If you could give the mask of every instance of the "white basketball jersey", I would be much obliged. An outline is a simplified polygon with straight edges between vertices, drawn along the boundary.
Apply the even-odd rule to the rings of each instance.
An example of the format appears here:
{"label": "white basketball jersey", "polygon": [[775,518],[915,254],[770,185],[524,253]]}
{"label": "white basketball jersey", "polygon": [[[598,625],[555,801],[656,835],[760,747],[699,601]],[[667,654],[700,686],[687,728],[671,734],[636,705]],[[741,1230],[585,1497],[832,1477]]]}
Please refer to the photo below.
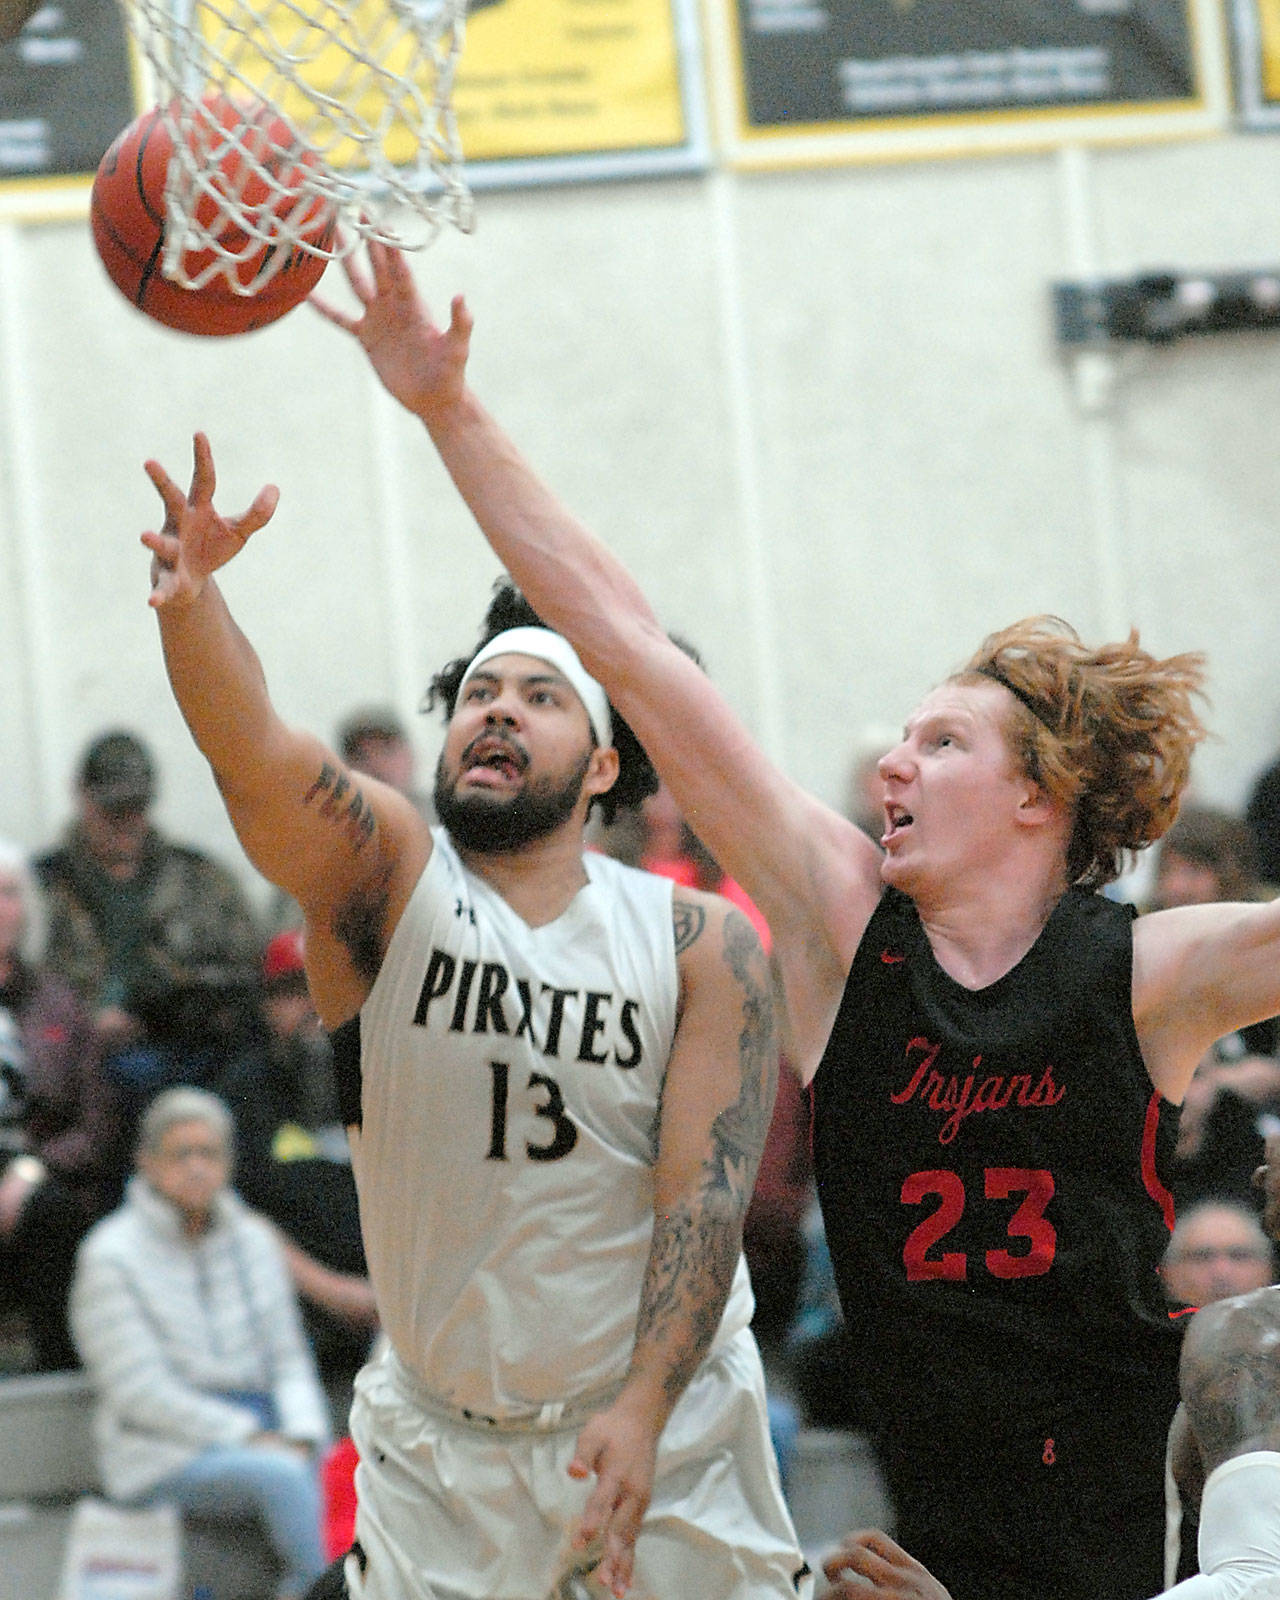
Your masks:
{"label": "white basketball jersey", "polygon": [[[533,929],[492,888],[465,868],[443,830],[436,828],[432,856],[401,918],[361,1015],[361,1127],[351,1138],[367,1258],[384,1328],[400,1361],[425,1389],[450,1406],[506,1420],[605,1389],[623,1377],[629,1360],[653,1223],[653,1175],[662,1084],[676,1025],[678,993],[670,882],[589,852],[584,859],[589,881],[555,922]],[[741,1260],[716,1346],[749,1321],[753,1302]]]}

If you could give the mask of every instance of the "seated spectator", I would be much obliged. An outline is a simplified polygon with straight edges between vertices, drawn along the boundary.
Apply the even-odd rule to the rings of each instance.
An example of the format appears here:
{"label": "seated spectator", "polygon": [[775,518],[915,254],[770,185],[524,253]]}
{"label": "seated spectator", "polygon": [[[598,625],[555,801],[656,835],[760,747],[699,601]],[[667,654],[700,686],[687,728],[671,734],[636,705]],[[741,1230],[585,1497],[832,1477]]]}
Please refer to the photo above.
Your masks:
{"label": "seated spectator", "polygon": [[38,858],[34,866],[45,895],[48,920],[47,965],[71,984],[93,1017],[104,1052],[104,1068],[120,1090],[121,1146],[115,1151],[118,1186],[127,1175],[137,1115],[148,1098],[165,1085],[203,1083],[244,1024],[244,1000],[255,979],[259,934],[245,895],[232,873],[198,851],[166,839],[149,816],[156,792],[155,764],[145,744],[130,732],[112,731],[92,741],[81,760],[76,788],[76,813],[61,844]]}
{"label": "seated spectator", "polygon": [[19,847],[0,840],[0,1307],[21,1310],[36,1367],[48,1371],[78,1366],[67,1323],[66,1305],[77,1246],[86,1228],[108,1207],[102,1153],[109,1145],[114,1100],[102,1075],[93,1026],[68,987],[37,964],[40,900],[26,859]]}
{"label": "seated spectator", "polygon": [[94,1225],[81,1246],[70,1300],[73,1334],[96,1391],[95,1434],[102,1480],[110,1498],[127,1506],[168,1502],[208,1516],[260,1516],[282,1568],[277,1593],[281,1600],[300,1597],[324,1568],[318,1454],[328,1438],[328,1415],[275,1229],[246,1208],[229,1187],[232,1127],[230,1113],[217,1097],[198,1089],[174,1088],[154,1098],[141,1120],[135,1175],[120,1208]]}
{"label": "seated spectator", "polygon": [[306,983],[301,932],[290,930],[276,935],[266,947],[262,967],[263,1040],[235,1058],[215,1087],[232,1109],[235,1122],[235,1184],[240,1197],[279,1226],[320,1372],[340,1414],[355,1374],[366,1358],[378,1322],[367,1273],[346,1130],[341,1124],[329,1041],[320,1024]]}

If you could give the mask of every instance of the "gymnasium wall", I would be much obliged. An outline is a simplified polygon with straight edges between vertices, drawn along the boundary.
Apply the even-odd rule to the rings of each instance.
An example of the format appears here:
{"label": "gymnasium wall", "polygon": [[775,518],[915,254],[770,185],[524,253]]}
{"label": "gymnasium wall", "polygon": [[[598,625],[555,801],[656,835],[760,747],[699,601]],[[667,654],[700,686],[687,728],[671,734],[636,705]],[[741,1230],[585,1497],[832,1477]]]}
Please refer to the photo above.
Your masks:
{"label": "gymnasium wall", "polygon": [[[1224,270],[1280,263],[1280,137],[1255,134],[1170,144],[755,175],[729,175],[481,195],[474,236],[445,236],[414,262],[436,308],[463,289],[477,317],[472,370],[476,387],[559,492],[637,571],[665,621],[700,643],[715,678],[773,754],[802,782],[839,804],[850,748],[866,724],[893,724],[989,630],[1030,612],[1057,611],[1095,640],[1137,624],[1153,649],[1208,651],[1214,739],[1197,759],[1196,787],[1205,798],[1235,806],[1280,740],[1280,631],[1276,626],[1276,509],[1280,502],[1280,337],[1227,335],[1127,353],[1075,374],[1055,348],[1049,303],[1053,280],[1158,268]],[[167,694],[137,534],[157,522],[159,503],[140,466],[152,454],[185,480],[194,428],[211,434],[224,506],[239,510],[267,479],[283,489],[279,513],[224,576],[232,607],[260,651],[282,713],[326,735],[354,702],[389,699],[410,716],[433,667],[471,644],[496,566],[419,432],[376,388],[354,343],[304,307],[274,327],[241,339],[202,341],[167,332],[136,314],[105,281],[83,224],[0,225],[0,833],[36,847],[63,826],[76,754],[106,724],[136,727],[162,761],[161,823],[244,867],[210,781]],[[438,730],[417,725],[424,777],[434,764]]]}

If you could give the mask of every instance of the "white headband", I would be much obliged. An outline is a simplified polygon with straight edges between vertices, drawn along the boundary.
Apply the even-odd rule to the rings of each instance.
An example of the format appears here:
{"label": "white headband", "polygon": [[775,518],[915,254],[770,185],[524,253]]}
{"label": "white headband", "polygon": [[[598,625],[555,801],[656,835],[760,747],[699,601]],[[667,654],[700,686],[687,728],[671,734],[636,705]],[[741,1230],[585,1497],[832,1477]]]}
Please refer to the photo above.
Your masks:
{"label": "white headband", "polygon": [[553,666],[572,686],[586,710],[598,744],[603,748],[611,747],[613,742],[611,713],[607,696],[601,685],[587,673],[569,641],[561,635],[545,628],[525,626],[510,629],[498,634],[479,650],[470,662],[459,685],[459,697],[470,679],[483,663],[498,655],[517,654],[532,656]]}

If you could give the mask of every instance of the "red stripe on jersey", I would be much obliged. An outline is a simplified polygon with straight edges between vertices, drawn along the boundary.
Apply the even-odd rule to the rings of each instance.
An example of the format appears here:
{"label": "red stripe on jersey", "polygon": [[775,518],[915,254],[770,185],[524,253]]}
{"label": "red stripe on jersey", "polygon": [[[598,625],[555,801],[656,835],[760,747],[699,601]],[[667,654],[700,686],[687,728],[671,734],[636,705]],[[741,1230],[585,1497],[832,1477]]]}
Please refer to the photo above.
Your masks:
{"label": "red stripe on jersey", "polygon": [[1147,1192],[1161,1208],[1166,1226],[1172,1233],[1175,1221],[1174,1198],[1161,1180],[1156,1168],[1156,1139],[1160,1113],[1161,1099],[1158,1093],[1153,1092],[1146,1111],[1141,1151],[1141,1166],[1143,1182]]}

